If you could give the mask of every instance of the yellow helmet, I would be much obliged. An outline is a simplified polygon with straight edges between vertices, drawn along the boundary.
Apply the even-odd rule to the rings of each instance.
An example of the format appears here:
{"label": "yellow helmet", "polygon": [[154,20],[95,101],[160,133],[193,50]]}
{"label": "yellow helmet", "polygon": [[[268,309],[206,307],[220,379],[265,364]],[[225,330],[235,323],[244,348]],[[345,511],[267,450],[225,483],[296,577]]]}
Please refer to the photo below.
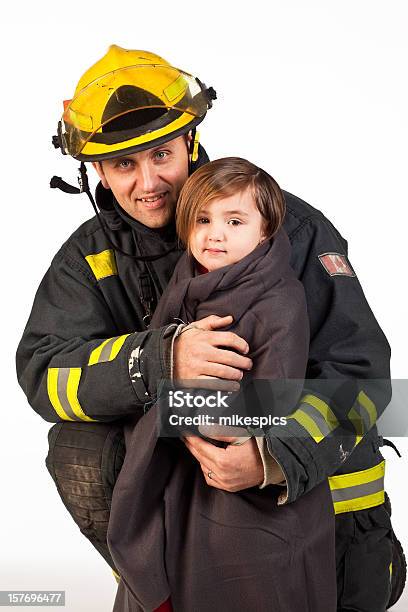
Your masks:
{"label": "yellow helmet", "polygon": [[81,78],[76,88],[73,99],[64,103],[64,112],[58,126],[58,135],[53,140],[55,146],[61,148],[62,152],[82,161],[94,161],[106,159],[150,148],[168,141],[193,129],[202,121],[216,96],[212,87],[208,88],[193,76],[172,66],[162,58],[150,52],[125,49],[112,44],[104,57],[94,64]]}

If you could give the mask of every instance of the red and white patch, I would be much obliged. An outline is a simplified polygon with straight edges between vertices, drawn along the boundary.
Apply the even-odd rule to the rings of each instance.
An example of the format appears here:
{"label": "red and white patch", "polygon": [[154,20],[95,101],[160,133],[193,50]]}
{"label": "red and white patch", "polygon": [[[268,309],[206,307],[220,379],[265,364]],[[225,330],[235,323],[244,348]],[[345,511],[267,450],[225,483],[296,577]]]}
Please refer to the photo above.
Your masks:
{"label": "red and white patch", "polygon": [[338,253],[325,253],[318,256],[319,259],[327,273],[331,276],[341,275],[344,276],[354,277],[356,276],[348,262],[346,256]]}

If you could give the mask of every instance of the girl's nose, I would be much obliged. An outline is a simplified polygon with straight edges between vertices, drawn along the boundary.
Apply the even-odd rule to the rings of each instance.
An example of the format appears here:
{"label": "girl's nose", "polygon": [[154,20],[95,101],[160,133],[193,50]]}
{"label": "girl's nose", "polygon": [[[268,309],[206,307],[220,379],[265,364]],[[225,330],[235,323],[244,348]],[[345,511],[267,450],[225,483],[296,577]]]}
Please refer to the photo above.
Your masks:
{"label": "girl's nose", "polygon": [[220,241],[224,239],[224,233],[223,228],[219,226],[214,224],[211,224],[209,231],[209,235],[208,236],[209,240],[216,241]]}

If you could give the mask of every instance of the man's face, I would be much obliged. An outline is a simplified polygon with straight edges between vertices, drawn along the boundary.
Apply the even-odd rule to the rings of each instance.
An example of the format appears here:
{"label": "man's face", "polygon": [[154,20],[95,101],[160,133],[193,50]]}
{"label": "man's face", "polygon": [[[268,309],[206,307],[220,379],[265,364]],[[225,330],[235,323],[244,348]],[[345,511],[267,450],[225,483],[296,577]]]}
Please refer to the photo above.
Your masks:
{"label": "man's face", "polygon": [[185,136],[181,136],[161,146],[109,160],[93,163],[104,187],[111,189],[118,203],[131,217],[150,228],[158,228],[166,226],[173,219],[179,193],[188,177],[188,142]]}

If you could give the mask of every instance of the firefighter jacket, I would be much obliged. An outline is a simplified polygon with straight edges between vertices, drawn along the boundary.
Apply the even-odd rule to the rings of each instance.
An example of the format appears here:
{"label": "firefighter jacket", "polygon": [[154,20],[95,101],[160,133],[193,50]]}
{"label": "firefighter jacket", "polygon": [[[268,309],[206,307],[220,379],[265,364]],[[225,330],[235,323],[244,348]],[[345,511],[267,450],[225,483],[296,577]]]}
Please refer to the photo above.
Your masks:
{"label": "firefighter jacket", "polygon": [[[166,254],[162,258],[148,262],[139,261],[113,250],[95,217],[79,227],[59,250],[38,289],[30,316],[17,351],[18,379],[32,407],[47,421],[113,421],[148,409],[155,400],[158,380],[170,377],[171,347],[177,324],[167,325],[155,330],[146,328],[147,316],[153,311],[181,255],[173,223],[162,229],[150,229],[131,218],[116,203],[111,192],[98,184],[96,199],[112,237],[123,250],[138,255]],[[333,473],[345,474],[379,467],[369,491],[363,489],[359,498],[369,493],[367,502],[374,506],[383,502],[381,460],[375,422],[390,400],[389,371],[389,346],[368,305],[359,282],[347,259],[347,243],[321,212],[289,193],[284,192],[287,209],[284,226],[292,246],[291,266],[304,286],[310,323],[310,346],[305,391],[286,428],[288,435],[282,436],[282,428],[270,428],[267,438],[268,448],[284,470],[288,487],[288,502],[293,501]],[[352,509],[341,496],[338,500],[340,511]],[[209,160],[201,148],[199,162]],[[129,374],[129,359],[132,364],[132,378]],[[359,477],[355,484],[362,485]]]}

